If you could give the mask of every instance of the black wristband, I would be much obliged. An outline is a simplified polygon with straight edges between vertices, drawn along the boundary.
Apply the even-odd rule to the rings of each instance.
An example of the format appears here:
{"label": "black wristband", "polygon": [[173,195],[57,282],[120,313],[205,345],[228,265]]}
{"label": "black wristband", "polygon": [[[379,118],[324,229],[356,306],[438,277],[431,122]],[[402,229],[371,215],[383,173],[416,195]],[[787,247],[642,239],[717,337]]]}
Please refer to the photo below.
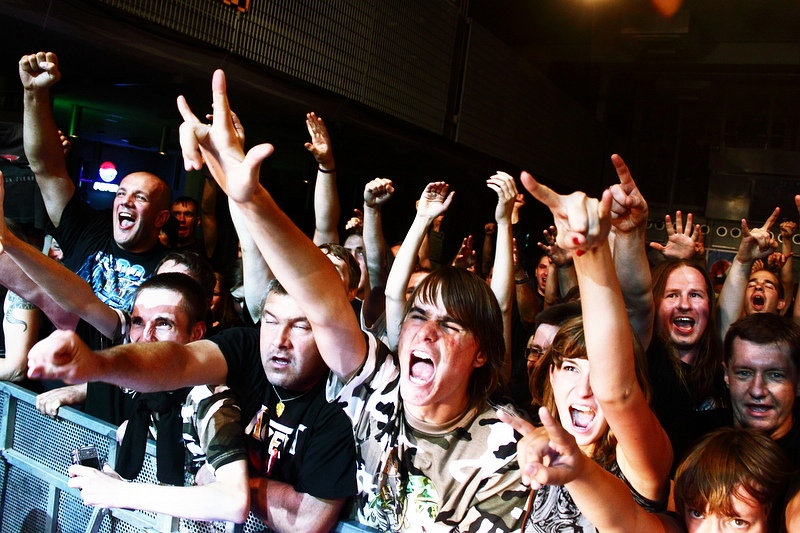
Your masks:
{"label": "black wristband", "polygon": [[336,169],[329,169],[331,170],[322,169],[322,168],[318,166],[318,171],[327,174],[331,174],[336,172]]}

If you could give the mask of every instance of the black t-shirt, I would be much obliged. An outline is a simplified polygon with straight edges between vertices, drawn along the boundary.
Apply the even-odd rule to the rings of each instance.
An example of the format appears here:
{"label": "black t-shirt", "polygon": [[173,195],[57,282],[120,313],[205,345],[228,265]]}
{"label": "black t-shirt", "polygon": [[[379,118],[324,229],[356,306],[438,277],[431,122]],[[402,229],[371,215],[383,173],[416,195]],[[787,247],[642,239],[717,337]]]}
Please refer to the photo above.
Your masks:
{"label": "black t-shirt", "polygon": [[[355,465],[356,460],[353,430],[349,419],[337,404],[327,402],[324,394],[325,380],[304,393],[279,389],[277,394],[264,373],[259,350],[259,331],[251,328],[230,328],[209,339],[218,345],[226,360],[228,367],[226,384],[234,391],[240,402],[251,471],[257,476],[266,476],[291,485],[299,492],[306,493],[318,498],[331,499],[349,497],[356,493]],[[275,408],[279,401],[278,394],[283,399],[284,409],[279,416]]]}
{"label": "black t-shirt", "polygon": [[115,308],[131,311],[136,288],[153,274],[157,265],[169,251],[159,243],[147,252],[133,253],[120,248],[113,238],[112,214],[110,210],[100,211],[92,209],[76,192],[64,208],[59,226],[55,230],[53,234],[64,252],[64,264],[70,269],[88,282],[97,296],[105,303]]}

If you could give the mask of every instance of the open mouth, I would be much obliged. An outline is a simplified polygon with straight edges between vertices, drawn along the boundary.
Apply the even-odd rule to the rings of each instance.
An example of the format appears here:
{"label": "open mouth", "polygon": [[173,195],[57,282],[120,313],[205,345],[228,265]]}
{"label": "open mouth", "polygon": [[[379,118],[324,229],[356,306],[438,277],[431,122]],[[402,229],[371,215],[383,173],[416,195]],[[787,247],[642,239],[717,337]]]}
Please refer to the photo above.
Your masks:
{"label": "open mouth", "polygon": [[754,309],[759,310],[763,309],[764,306],[766,302],[765,303],[765,298],[760,294],[755,294],[752,298],[752,305]]}
{"label": "open mouth", "polygon": [[689,332],[693,329],[695,324],[695,320],[688,317],[678,317],[673,320],[673,325],[680,331],[685,332]]}
{"label": "open mouth", "polygon": [[577,405],[570,406],[570,413],[572,424],[577,430],[585,430],[589,428],[594,420],[596,414],[594,410],[586,406],[575,404]]}
{"label": "open mouth", "polygon": [[433,361],[428,354],[423,352],[413,351],[412,350],[409,368],[409,380],[416,384],[424,384],[430,381],[434,374],[435,367]]}
{"label": "open mouth", "polygon": [[754,415],[762,415],[766,414],[772,410],[771,406],[760,404],[747,404],[746,407],[749,412]]}
{"label": "open mouth", "polygon": [[118,222],[119,226],[123,229],[128,229],[134,225],[134,219],[130,213],[124,212],[120,212],[118,215]]}

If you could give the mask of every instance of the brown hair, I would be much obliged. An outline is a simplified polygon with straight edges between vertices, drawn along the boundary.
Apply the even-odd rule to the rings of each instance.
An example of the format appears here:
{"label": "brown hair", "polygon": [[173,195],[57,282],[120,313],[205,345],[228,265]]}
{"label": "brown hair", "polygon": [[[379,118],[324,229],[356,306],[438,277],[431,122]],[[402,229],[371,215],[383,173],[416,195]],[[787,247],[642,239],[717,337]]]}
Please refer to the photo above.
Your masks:
{"label": "brown hair", "polygon": [[676,510],[683,517],[687,508],[709,513],[716,513],[731,517],[735,515],[731,498],[737,492],[763,506],[769,515],[773,502],[781,501],[784,485],[790,470],[789,463],[779,446],[766,435],[751,429],[722,428],[706,435],[689,453],[677,469],[674,491]]}
{"label": "brown hair", "polygon": [[[547,408],[554,418],[558,419],[558,412],[550,379],[551,368],[560,369],[565,359],[588,359],[587,354],[583,326],[583,319],[580,315],[564,322],[560,327],[554,338],[551,346],[547,349],[540,362],[530,377],[529,384],[533,402]],[[605,468],[611,465],[615,459],[616,440],[609,427],[604,434],[600,437],[595,448],[592,459]],[[647,376],[647,367],[644,349],[635,333],[632,335],[635,363],[635,370],[638,383],[648,401],[651,394],[649,382]],[[615,349],[612,345],[608,349]]]}
{"label": "brown hair", "polygon": [[[700,404],[710,397],[718,401],[722,399],[718,386],[721,382],[722,366],[722,343],[719,337],[714,317],[715,307],[715,299],[712,281],[703,266],[696,261],[683,259],[668,259],[653,269],[653,296],[656,313],[655,333],[664,345],[669,356],[669,361],[678,379],[690,394],[695,404]],[[709,312],[707,325],[699,341],[701,345],[696,358],[688,372],[682,364],[677,350],[664,331],[659,331],[658,310],[663,300],[668,278],[672,272],[684,266],[695,270],[701,274],[704,280],[708,296]]]}
{"label": "brown hair", "polygon": [[449,266],[444,266],[432,272],[419,283],[405,304],[403,315],[403,322],[417,299],[428,304],[435,304],[439,296],[448,314],[460,322],[475,336],[480,350],[486,357],[486,363],[472,371],[467,392],[473,406],[478,406],[485,402],[500,384],[500,377],[505,355],[505,343],[501,310],[497,301],[486,282],[475,274],[460,268]]}

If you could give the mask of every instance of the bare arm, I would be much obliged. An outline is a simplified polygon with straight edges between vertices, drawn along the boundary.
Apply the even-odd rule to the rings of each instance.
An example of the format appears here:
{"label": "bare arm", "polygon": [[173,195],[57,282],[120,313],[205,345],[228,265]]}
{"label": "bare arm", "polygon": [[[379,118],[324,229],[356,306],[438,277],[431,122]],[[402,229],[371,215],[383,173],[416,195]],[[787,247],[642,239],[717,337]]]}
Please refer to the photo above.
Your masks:
{"label": "bare arm", "polygon": [[392,197],[394,189],[391,179],[377,178],[366,184],[364,192],[364,202],[363,235],[366,262],[371,290],[369,297],[365,299],[362,310],[365,322],[368,326],[373,324],[385,310],[385,291],[387,275],[386,245],[382,229],[382,205]]}
{"label": "bare arm", "polygon": [[406,300],[406,290],[415,265],[419,248],[434,218],[445,211],[451,203],[454,193],[448,193],[449,186],[443,182],[428,183],[417,205],[417,213],[405,239],[399,249],[388,277],[386,287],[386,319],[388,340],[390,349],[395,350],[398,342],[402,319],[402,313]]}
{"label": "bare arm", "polygon": [[503,172],[499,172],[487,180],[487,185],[498,195],[495,217],[497,225],[497,240],[491,289],[499,303],[503,318],[504,333],[506,349],[502,376],[506,383],[510,379],[511,371],[511,327],[512,310],[515,292],[513,260],[513,241],[511,217],[517,191],[513,176]]}
{"label": "bare arm", "polygon": [[25,151],[41,191],[50,220],[57,228],[64,208],[76,190],[66,170],[64,151],[59,136],[50,105],[50,87],[60,79],[57,56],[53,53],[38,52],[40,53],[23,56],[19,62],[19,72],[24,91],[24,127],[23,134]]}
{"label": "bare arm", "polygon": [[516,243],[514,240],[513,249],[514,272],[515,286],[515,295],[517,306],[521,320],[526,327],[533,328],[535,324],[536,316],[539,312],[539,303],[530,282],[530,277],[522,267]]}
{"label": "bare arm", "polygon": [[74,465],[69,468],[70,479],[68,483],[70,487],[80,489],[82,498],[85,504],[104,508],[115,508],[136,509],[194,520],[220,520],[242,523],[248,518],[250,503],[250,494],[248,483],[247,461],[239,460],[222,466],[215,471],[215,481],[209,484],[183,487],[130,482],[123,480],[107,464],[102,472],[85,466]]}
{"label": "bare arm", "polygon": [[793,238],[797,226],[795,222],[790,221],[786,221],[780,224],[780,232],[782,240],[782,253],[786,261],[780,269],[780,280],[783,287],[784,297],[785,302],[783,308],[779,310],[782,315],[785,315],[791,305],[794,293],[793,247]]}
{"label": "bare arm", "polygon": [[615,234],[613,261],[626,308],[628,320],[644,346],[648,347],[652,336],[654,318],[654,303],[652,293],[652,280],[646,253],[645,234],[649,209],[647,203],[641,194],[632,177],[628,168],[620,156],[614,154],[611,158],[619,178],[620,183],[611,187],[613,200],[612,207],[612,222]]}
{"label": "bare arm", "polygon": [[318,168],[314,195],[315,229],[313,241],[316,245],[328,243],[339,243],[339,238],[337,226],[340,215],[340,205],[337,188],[335,161],[333,157],[330,138],[326,127],[322,119],[311,112],[306,115],[306,123],[310,136],[310,142],[305,143],[305,148],[311,152],[317,162]]}
{"label": "bare arm", "polygon": [[[575,264],[581,295],[584,333],[587,353],[591,368],[590,381],[593,394],[603,410],[606,419],[617,440],[617,459],[621,469],[632,485],[644,496],[653,500],[665,497],[669,489],[668,475],[672,464],[672,450],[668,437],[651,409],[637,380],[632,332],[607,239],[611,223],[612,193],[606,190],[601,200],[588,198],[582,193],[574,193],[568,196],[559,196],[523,173],[523,183],[534,196],[551,209],[558,228],[558,243],[562,248],[574,250]],[[607,350],[610,344],[615,346],[615,350]]]}
{"label": "bare arm", "polygon": [[536,490],[543,485],[562,485],[566,487],[579,510],[600,532],[625,533],[633,531],[645,531],[653,533],[682,533],[683,529],[672,518],[647,512],[635,502],[628,487],[622,480],[605,470],[601,466],[581,452],[574,438],[556,422],[545,408],[539,410],[543,428],[534,429],[531,425],[517,417],[511,417],[499,410],[497,415],[523,435],[518,444],[518,460],[524,482]]}
{"label": "bare arm", "polygon": [[27,366],[27,355],[29,350],[38,340],[41,311],[32,304],[11,291],[7,291],[4,306],[3,330],[5,339],[5,357],[0,360],[0,381],[6,381],[17,382],[22,381],[26,374]]}
{"label": "bare arm", "polygon": [[[33,282],[46,292],[48,297],[58,303],[64,311],[77,315],[96,328],[109,339],[114,337],[119,325],[118,313],[104,303],[96,296],[87,282],[58,262],[53,260],[29,244],[16,237],[6,226],[3,216],[2,208],[0,208],[0,250],[10,257],[30,278]],[[2,183],[2,173],[0,173],[0,206],[4,198],[4,189]]]}
{"label": "bare arm", "polygon": [[346,499],[329,500],[317,498],[305,493],[297,492],[291,485],[266,478],[259,477],[250,479],[252,512],[266,523],[270,528],[281,532],[302,531],[324,533],[330,531],[338,520],[339,513]]}
{"label": "bare arm", "polygon": [[242,214],[236,202],[229,201],[229,208],[232,220],[240,243],[242,256],[244,293],[247,309],[253,322],[258,324],[261,318],[261,301],[266,293],[266,288],[274,276],[249,232]]}
{"label": "bare arm", "polygon": [[216,212],[217,192],[218,187],[213,179],[205,178],[204,183],[200,207],[201,221],[206,257],[211,258],[214,254],[216,247],[218,237]]}
{"label": "bare arm", "polygon": [[779,215],[780,209],[776,208],[762,227],[750,230],[745,219],[742,219],[742,237],[738,251],[731,265],[719,296],[718,307],[719,320],[718,325],[720,338],[724,338],[729,326],[736,320],[741,317],[746,289],[750,277],[752,264],[757,259],[762,259],[770,255],[777,247],[777,241],[771,237],[769,231]]}
{"label": "bare arm", "polygon": [[275,276],[300,307],[311,325],[317,346],[325,362],[344,381],[359,368],[366,356],[366,342],[334,265],[302,232],[277,205],[269,193],[258,182],[261,161],[272,153],[272,145],[255,146],[245,155],[236,138],[227,98],[224,72],[217,70],[214,75],[212,86],[214,98],[214,119],[212,127],[201,123],[194,115],[183,97],[179,97],[178,105],[185,122],[181,125],[181,141],[186,168],[201,168],[205,162],[225,193],[239,206],[251,235]]}
{"label": "bare arm", "polygon": [[79,384],[91,381],[100,381],[143,392],[166,391],[193,385],[225,383],[227,372],[227,363],[218,346],[211,341],[201,340],[184,345],[172,342],[156,342],[124,344],[99,352],[93,351],[72,331],[57,331],[31,348],[28,358],[28,376],[32,379],[59,379],[71,384]]}

